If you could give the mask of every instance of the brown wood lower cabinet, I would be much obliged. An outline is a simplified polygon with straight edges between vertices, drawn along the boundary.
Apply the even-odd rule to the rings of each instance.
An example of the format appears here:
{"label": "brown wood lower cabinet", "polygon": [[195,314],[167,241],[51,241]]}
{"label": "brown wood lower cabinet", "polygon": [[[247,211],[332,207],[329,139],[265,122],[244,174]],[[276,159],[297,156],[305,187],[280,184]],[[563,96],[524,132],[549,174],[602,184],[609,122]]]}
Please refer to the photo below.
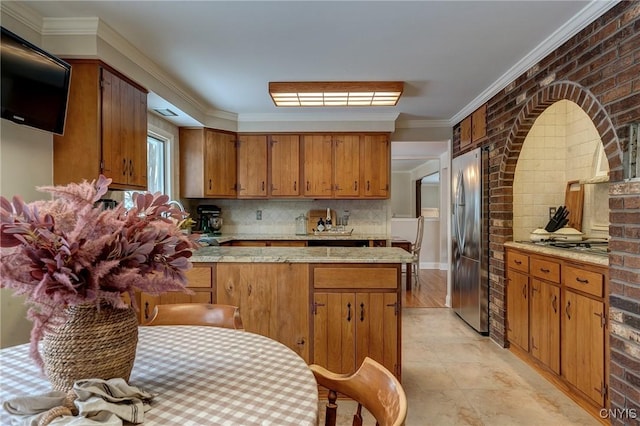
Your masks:
{"label": "brown wood lower cabinet", "polygon": [[400,379],[401,375],[401,314],[400,290],[401,264],[365,264],[247,263],[225,263],[194,263],[194,268],[188,271],[189,287],[196,294],[192,295],[178,292],[166,293],[159,296],[141,295],[141,322],[145,323],[156,304],[183,303],[219,303],[239,306],[245,330],[269,337],[282,343],[296,352],[308,363],[317,363],[337,372],[353,373],[367,355],[383,364]]}
{"label": "brown wood lower cabinet", "polygon": [[607,357],[608,347],[606,314],[608,307],[605,296],[608,292],[608,268],[590,263],[506,247],[507,306],[507,338],[513,351],[533,366],[597,418],[601,409],[608,407],[608,362]]}
{"label": "brown wood lower cabinet", "polygon": [[305,361],[309,363],[309,307],[308,264],[270,263],[218,263],[216,269],[217,303],[229,304],[239,306],[243,324],[246,330],[272,338],[286,345],[299,354]]}
{"label": "brown wood lower cabinet", "polygon": [[313,294],[313,362],[323,366],[335,372],[350,373],[354,372],[367,355],[385,366],[399,378],[401,374],[400,355],[400,338],[401,334],[400,305],[398,294],[400,287],[399,268],[394,265],[376,267],[345,265],[312,265]]}

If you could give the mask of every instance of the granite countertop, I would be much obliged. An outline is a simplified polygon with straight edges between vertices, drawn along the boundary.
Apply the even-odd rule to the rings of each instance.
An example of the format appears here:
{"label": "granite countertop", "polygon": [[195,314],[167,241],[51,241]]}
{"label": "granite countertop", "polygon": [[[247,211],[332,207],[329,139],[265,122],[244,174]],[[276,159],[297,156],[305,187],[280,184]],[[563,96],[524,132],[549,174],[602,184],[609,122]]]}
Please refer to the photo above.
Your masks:
{"label": "granite countertop", "polygon": [[390,247],[242,247],[210,246],[197,249],[191,258],[191,262],[208,263],[232,263],[236,262],[271,263],[411,263],[412,257],[409,253],[400,248]]}
{"label": "granite countertop", "polygon": [[318,235],[314,234],[301,235],[291,234],[231,234],[209,235],[207,238],[213,239],[219,243],[223,243],[231,241],[261,240],[267,240],[271,241],[280,240],[296,241],[321,240],[388,240],[391,238],[387,235],[377,234],[350,234],[352,235],[327,232],[324,232]]}
{"label": "granite countertop", "polygon": [[609,266],[609,261],[608,256],[597,254],[572,250],[563,248],[559,248],[551,246],[545,246],[529,242],[513,242],[511,241],[503,243],[505,247],[511,247],[551,256],[561,257],[561,258],[594,264],[602,266]]}

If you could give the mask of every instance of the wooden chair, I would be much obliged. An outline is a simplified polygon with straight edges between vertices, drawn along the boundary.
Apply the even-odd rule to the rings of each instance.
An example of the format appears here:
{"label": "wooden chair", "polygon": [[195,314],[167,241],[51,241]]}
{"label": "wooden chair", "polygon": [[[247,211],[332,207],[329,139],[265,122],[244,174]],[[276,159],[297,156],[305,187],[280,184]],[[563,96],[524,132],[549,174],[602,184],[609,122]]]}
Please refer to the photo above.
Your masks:
{"label": "wooden chair", "polygon": [[400,383],[392,373],[382,365],[367,356],[357,371],[352,374],[336,374],[316,364],[309,365],[319,385],[329,389],[326,411],[325,426],[336,426],[337,405],[336,401],[338,392],[354,400],[359,404],[353,419],[353,426],[362,426],[361,410],[363,405],[371,413],[376,420],[378,426],[396,426],[404,424],[407,413],[407,401],[405,392]]}
{"label": "wooden chair", "polygon": [[244,329],[240,315],[239,308],[231,305],[198,303],[184,303],[180,304],[164,304],[156,305],[152,313],[150,318],[144,325],[150,326],[163,325],[195,325],[214,326],[235,329]]}

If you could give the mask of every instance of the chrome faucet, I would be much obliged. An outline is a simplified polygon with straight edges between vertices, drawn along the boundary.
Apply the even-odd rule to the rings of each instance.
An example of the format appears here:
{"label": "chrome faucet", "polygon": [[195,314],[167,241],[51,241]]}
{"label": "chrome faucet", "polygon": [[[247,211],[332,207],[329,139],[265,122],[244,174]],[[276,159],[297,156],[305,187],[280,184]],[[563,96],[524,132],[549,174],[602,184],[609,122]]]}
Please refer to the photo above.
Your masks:
{"label": "chrome faucet", "polygon": [[182,212],[186,212],[184,207],[180,201],[176,200],[171,200],[166,204],[171,205],[176,205]]}

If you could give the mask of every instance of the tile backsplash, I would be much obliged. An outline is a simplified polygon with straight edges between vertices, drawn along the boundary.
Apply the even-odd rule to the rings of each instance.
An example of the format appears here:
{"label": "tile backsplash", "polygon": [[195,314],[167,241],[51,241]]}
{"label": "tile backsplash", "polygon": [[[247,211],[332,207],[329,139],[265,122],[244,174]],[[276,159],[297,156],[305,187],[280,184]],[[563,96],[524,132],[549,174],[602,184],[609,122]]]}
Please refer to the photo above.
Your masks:
{"label": "tile backsplash", "polygon": [[[301,214],[307,215],[309,210],[329,208],[336,211],[336,215],[341,215],[344,210],[348,210],[350,215],[347,229],[354,228],[354,234],[390,235],[390,205],[389,200],[331,200],[281,199],[256,200],[218,199],[213,200],[203,199],[183,200],[187,211],[192,212],[192,217],[197,218],[196,208],[200,204],[210,204],[220,207],[223,220],[222,232],[244,234],[248,233],[259,234],[295,234],[295,219]],[[261,211],[262,220],[256,220],[257,210]]]}

